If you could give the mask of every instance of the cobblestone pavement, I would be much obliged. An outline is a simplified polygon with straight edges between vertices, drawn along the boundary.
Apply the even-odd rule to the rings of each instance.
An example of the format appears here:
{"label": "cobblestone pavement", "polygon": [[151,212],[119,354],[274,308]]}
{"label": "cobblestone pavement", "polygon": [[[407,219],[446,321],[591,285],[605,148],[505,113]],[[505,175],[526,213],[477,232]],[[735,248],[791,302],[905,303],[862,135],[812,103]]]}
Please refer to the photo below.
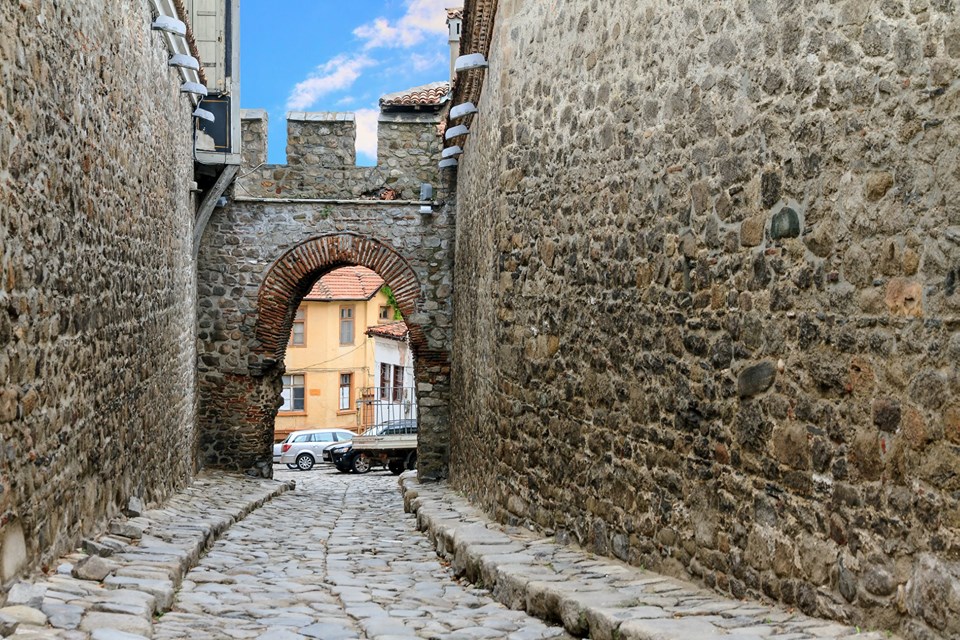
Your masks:
{"label": "cobblestone pavement", "polygon": [[[893,636],[857,629],[756,602],[735,601],[686,583],[563,546],[522,529],[497,525],[442,484],[420,485],[414,477],[403,477],[403,499],[394,476],[378,471],[365,476],[339,474],[326,466],[304,473],[275,468],[279,480],[297,480],[297,491],[288,491],[290,484],[226,474],[205,474],[158,509],[127,508],[128,517],[117,516],[105,535],[84,541],[83,550],[64,557],[54,572],[12,585],[0,614],[0,636],[14,635],[21,640],[104,640],[261,638],[269,640],[308,638],[386,640],[408,638],[466,639],[485,638],[525,639],[588,637],[594,640],[887,640]],[[488,586],[490,591],[474,588],[457,576]],[[564,627],[550,627],[540,619],[561,623]]]}
{"label": "cobblestone pavement", "polygon": [[561,628],[551,627],[521,611],[507,609],[484,592],[455,579],[423,534],[417,531],[415,518],[404,512],[396,477],[381,471],[362,476],[340,474],[325,466],[309,472],[293,472],[275,467],[277,479],[296,479],[297,489],[276,498],[234,526],[212,548],[196,568],[186,575],[171,612],[163,615],[153,628],[154,638],[163,640],[178,638],[208,639],[259,638],[266,640],[365,638],[383,640],[406,638],[464,639],[501,638],[520,640],[546,638],[571,638]]}
{"label": "cobblestone pavement", "polygon": [[138,500],[131,499],[125,515],[119,515],[109,523],[108,532],[83,541],[82,549],[64,556],[53,570],[12,585],[0,610],[0,636],[14,635],[21,640],[59,639],[68,640],[133,640],[151,636],[153,615],[168,610],[185,572],[196,563],[204,550],[229,527],[266,502],[291,488],[290,484],[245,477],[237,474],[206,473],[158,507],[145,510]]}

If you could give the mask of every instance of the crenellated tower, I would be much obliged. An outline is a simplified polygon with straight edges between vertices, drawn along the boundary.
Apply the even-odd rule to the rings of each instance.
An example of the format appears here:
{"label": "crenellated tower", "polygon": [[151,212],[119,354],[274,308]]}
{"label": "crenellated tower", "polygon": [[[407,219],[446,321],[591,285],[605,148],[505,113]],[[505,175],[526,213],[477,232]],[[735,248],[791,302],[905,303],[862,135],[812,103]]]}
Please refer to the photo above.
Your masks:
{"label": "crenellated tower", "polygon": [[419,199],[421,184],[428,183],[438,188],[441,181],[437,167],[442,147],[442,113],[448,100],[449,82],[439,82],[383,96],[380,100],[377,137],[378,142],[377,165],[373,167],[356,167],[356,145],[358,129],[356,115],[350,112],[288,112],[287,117],[287,163],[282,165],[267,163],[268,116],[264,110],[243,110],[242,115],[243,163],[235,194],[239,197],[313,199]]}

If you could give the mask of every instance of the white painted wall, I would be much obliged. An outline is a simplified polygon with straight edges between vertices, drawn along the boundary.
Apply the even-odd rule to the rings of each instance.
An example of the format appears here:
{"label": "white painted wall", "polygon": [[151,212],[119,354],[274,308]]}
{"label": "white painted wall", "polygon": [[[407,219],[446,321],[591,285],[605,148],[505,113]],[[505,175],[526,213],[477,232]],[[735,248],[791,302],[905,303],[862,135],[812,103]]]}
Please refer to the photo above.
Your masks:
{"label": "white painted wall", "polygon": [[[380,423],[385,421],[406,418],[416,418],[416,398],[414,390],[415,386],[412,351],[407,343],[385,338],[374,336],[374,367],[375,387],[379,389],[385,385],[381,377],[382,364],[390,364],[392,372],[395,365],[403,368],[403,385],[405,398],[400,402],[394,402],[392,396],[383,399],[378,396],[376,406],[376,422]],[[388,380],[387,385],[392,384],[392,380]]]}

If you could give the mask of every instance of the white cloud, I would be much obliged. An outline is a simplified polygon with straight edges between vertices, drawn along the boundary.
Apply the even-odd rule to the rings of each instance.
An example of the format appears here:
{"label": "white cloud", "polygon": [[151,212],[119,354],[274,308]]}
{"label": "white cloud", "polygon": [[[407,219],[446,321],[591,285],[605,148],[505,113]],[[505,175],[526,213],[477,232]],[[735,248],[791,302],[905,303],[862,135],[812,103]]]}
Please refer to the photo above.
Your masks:
{"label": "white cloud", "polygon": [[365,42],[364,47],[368,49],[381,47],[408,48],[420,43],[428,36],[447,33],[445,6],[451,5],[451,0],[406,0],[407,9],[405,14],[393,24],[385,18],[381,17],[354,30],[353,34]]}
{"label": "white cloud", "polygon": [[447,62],[447,58],[436,51],[433,55],[429,55],[411,54],[410,61],[415,71],[420,72],[426,71],[445,64]]}
{"label": "white cloud", "polygon": [[355,113],[357,133],[356,138],[356,151],[358,155],[367,155],[375,161],[377,157],[378,145],[377,137],[378,127],[378,120],[380,112],[378,109],[368,109],[358,109]]}
{"label": "white cloud", "polygon": [[356,98],[353,96],[345,96],[337,101],[336,104],[338,106],[347,106],[356,102]]}
{"label": "white cloud", "polygon": [[309,108],[325,95],[333,92],[351,87],[362,74],[364,69],[374,65],[375,61],[364,54],[354,56],[340,55],[320,66],[306,79],[295,86],[287,100],[287,108],[293,110],[301,110]]}

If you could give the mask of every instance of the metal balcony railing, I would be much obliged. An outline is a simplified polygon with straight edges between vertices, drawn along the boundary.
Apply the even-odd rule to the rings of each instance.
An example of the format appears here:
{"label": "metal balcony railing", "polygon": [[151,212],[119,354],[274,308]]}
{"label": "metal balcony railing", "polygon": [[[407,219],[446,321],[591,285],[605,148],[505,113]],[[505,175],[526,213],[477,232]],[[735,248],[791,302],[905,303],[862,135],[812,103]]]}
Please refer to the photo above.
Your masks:
{"label": "metal balcony railing", "polygon": [[396,420],[417,418],[415,387],[390,387],[370,387],[362,388],[357,403],[358,432],[362,433],[372,426]]}

